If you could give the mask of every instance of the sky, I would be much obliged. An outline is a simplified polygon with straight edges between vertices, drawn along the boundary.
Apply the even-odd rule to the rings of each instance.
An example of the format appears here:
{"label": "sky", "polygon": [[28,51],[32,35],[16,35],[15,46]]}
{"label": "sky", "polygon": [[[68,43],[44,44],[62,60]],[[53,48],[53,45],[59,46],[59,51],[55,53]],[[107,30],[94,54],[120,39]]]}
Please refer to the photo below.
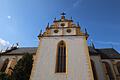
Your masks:
{"label": "sky", "polygon": [[89,44],[92,42],[90,41],[94,42],[95,47],[98,48],[114,48],[118,51],[120,52],[120,6],[120,0],[0,0],[0,49],[6,48],[7,46],[11,46],[12,44],[19,43],[19,46],[22,47],[37,47],[38,45],[38,41],[39,41],[37,37],[41,29],[44,31],[48,22],[51,24],[52,24],[53,20],[55,17],[58,19],[60,18],[60,13],[64,12],[66,13],[66,17],[68,18],[72,17],[75,23],[79,22],[81,26],[81,30],[83,31],[86,27],[87,29],[89,34],[88,43]]}

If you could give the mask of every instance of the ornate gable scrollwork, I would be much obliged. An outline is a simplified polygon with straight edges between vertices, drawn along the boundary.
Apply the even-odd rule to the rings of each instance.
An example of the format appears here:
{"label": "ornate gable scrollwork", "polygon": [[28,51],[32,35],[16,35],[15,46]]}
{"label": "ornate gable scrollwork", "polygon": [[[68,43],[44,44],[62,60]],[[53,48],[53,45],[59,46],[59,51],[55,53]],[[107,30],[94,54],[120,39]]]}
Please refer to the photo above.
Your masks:
{"label": "ornate gable scrollwork", "polygon": [[72,19],[71,17],[71,19],[67,19],[65,18],[65,14],[62,13],[61,15],[61,19],[57,20],[56,18],[54,19],[53,24],[49,25],[49,22],[44,33],[39,36],[40,37],[55,36],[71,36],[69,35],[74,36],[86,36],[86,40],[87,39],[89,35],[88,36],[88,32],[87,34],[85,29],[85,33],[81,31],[81,27],[80,27],[79,23],[75,24]]}

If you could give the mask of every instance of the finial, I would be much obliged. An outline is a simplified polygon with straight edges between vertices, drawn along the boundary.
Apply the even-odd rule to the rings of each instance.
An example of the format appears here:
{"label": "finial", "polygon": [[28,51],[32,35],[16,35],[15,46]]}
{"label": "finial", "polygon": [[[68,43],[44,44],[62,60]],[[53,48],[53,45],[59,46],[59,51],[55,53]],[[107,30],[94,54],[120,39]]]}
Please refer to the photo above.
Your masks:
{"label": "finial", "polygon": [[48,22],[46,29],[49,28],[49,24]]}
{"label": "finial", "polygon": [[11,48],[15,47],[14,46],[14,44],[13,44]]}
{"label": "finial", "polygon": [[85,27],[85,31],[86,41],[87,39],[89,36],[89,35],[86,28]]}
{"label": "finial", "polygon": [[54,21],[56,21],[56,17],[55,16]]}
{"label": "finial", "polygon": [[86,27],[85,29],[85,34],[88,34]]}
{"label": "finial", "polygon": [[71,19],[72,21],[72,16]]}
{"label": "finial", "polygon": [[42,35],[42,29],[41,29],[39,34],[38,37],[41,37]]}
{"label": "finial", "polygon": [[60,14],[62,15],[61,18],[63,21],[65,19],[65,15],[66,15],[64,12]]}
{"label": "finial", "polygon": [[79,22],[77,22],[77,27],[80,27]]}
{"label": "finial", "polygon": [[92,39],[91,40],[91,47],[95,49],[94,43]]}
{"label": "finial", "polygon": [[66,15],[66,13],[62,12],[64,13],[61,13],[62,16]]}
{"label": "finial", "polygon": [[42,34],[42,28],[40,31],[40,34]]}
{"label": "finial", "polygon": [[0,53],[4,52],[3,51],[3,49],[1,49]]}
{"label": "finial", "polygon": [[10,48],[8,46],[5,51],[6,51]]}
{"label": "finial", "polygon": [[19,47],[19,43],[16,43],[16,47],[18,48]]}

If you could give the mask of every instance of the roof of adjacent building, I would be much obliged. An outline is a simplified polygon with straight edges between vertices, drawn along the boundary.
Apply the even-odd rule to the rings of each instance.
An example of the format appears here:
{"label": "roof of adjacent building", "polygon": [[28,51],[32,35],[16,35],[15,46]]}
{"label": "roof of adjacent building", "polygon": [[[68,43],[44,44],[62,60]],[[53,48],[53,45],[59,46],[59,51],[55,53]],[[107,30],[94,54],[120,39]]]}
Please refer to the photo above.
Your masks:
{"label": "roof of adjacent building", "polygon": [[0,54],[7,55],[21,55],[26,53],[35,54],[37,50],[37,47],[21,47],[19,48],[15,48],[12,50],[8,50],[5,52],[4,52]]}
{"label": "roof of adjacent building", "polygon": [[[90,55],[90,56],[95,55],[100,55],[102,59],[120,59],[120,55],[115,49],[111,48],[105,48],[97,49],[90,46],[88,47]],[[0,53],[3,55],[22,55],[26,53],[35,54],[37,50],[37,47],[22,47],[18,48],[14,48],[11,50],[7,50],[6,52]]]}
{"label": "roof of adjacent building", "polygon": [[120,59],[120,54],[113,48],[105,48],[97,49],[90,46],[89,47],[89,51],[90,55],[100,55],[102,59]]}

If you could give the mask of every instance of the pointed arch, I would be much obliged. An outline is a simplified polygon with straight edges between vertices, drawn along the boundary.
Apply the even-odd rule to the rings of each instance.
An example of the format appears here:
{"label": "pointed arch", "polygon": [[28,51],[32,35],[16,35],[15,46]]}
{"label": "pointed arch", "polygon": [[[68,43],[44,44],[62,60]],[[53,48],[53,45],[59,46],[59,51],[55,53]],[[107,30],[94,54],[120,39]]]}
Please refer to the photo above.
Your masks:
{"label": "pointed arch", "polygon": [[9,62],[9,58],[5,59],[5,60],[0,71],[5,72],[5,71],[7,67]]}
{"label": "pointed arch", "polygon": [[97,73],[94,61],[92,60],[91,59],[91,63],[93,74],[94,80],[98,80]]}
{"label": "pointed arch", "polygon": [[120,62],[117,62],[117,68],[119,75],[120,73]]}
{"label": "pointed arch", "polygon": [[57,50],[56,63],[56,68],[55,72],[58,73],[65,73],[66,71],[66,45],[64,41],[63,40],[59,42],[57,46]]}
{"label": "pointed arch", "polygon": [[112,80],[114,80],[114,78],[112,70],[109,63],[107,62],[102,62],[104,66],[105,71],[107,79]]}

